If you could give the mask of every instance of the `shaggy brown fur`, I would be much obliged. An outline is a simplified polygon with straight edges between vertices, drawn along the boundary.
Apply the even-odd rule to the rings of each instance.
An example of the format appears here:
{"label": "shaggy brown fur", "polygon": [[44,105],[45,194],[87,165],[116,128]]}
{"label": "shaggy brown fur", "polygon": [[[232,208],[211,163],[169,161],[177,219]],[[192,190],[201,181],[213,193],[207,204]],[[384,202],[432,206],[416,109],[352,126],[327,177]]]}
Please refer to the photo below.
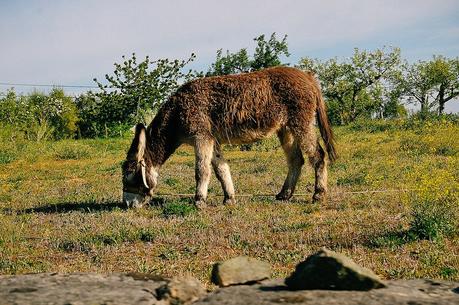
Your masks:
{"label": "shaggy brown fur", "polygon": [[[226,202],[234,201],[234,191],[228,165],[221,154],[220,143],[250,143],[275,133],[279,136],[289,164],[289,172],[281,192],[277,195],[278,199],[287,200],[292,196],[304,161],[303,152],[307,155],[316,172],[316,180],[314,200],[323,200],[326,190],[327,173],[325,159],[325,153],[317,139],[314,130],[315,115],[329,159],[333,161],[336,157],[333,136],[327,117],[325,106],[319,86],[313,75],[294,68],[284,67],[275,67],[255,72],[236,75],[210,77],[194,80],[181,86],[161,108],[146,132],[146,139],[142,140],[140,135],[145,127],[139,125],[123,168],[125,190],[137,189],[151,195],[156,183],[157,170],[181,144],[186,143],[194,146],[196,154],[196,178],[197,182],[196,201],[198,205],[206,200],[211,163],[224,190]],[[140,172],[139,160],[144,160],[146,164],[146,180],[149,189],[138,187],[141,180],[138,176]],[[133,177],[130,183],[126,176],[130,173]],[[138,142],[146,142],[146,147],[142,147]]]}

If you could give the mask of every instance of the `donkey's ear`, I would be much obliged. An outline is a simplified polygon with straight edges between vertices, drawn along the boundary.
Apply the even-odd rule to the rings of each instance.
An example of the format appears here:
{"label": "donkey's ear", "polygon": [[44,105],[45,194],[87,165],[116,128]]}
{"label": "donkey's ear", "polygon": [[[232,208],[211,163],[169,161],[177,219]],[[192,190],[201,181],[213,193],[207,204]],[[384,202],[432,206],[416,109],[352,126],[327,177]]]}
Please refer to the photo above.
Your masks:
{"label": "donkey's ear", "polygon": [[128,153],[128,157],[129,159],[133,159],[139,162],[140,161],[144,158],[144,154],[146,146],[146,133],[147,131],[145,126],[141,123],[140,123],[136,125],[135,130],[135,136]]}

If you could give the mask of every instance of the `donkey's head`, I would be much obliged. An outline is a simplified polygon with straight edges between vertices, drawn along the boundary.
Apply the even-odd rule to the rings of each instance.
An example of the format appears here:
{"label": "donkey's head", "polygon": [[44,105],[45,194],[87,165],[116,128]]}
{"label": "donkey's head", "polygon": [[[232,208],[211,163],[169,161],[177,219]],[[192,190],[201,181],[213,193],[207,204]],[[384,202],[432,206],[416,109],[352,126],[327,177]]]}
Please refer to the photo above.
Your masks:
{"label": "donkey's head", "polygon": [[136,127],[135,136],[128,152],[127,157],[122,166],[123,182],[123,202],[129,207],[140,207],[149,200],[149,197],[152,196],[154,190],[157,184],[157,169],[152,164],[151,158],[147,151],[147,130],[143,124],[138,124]]}

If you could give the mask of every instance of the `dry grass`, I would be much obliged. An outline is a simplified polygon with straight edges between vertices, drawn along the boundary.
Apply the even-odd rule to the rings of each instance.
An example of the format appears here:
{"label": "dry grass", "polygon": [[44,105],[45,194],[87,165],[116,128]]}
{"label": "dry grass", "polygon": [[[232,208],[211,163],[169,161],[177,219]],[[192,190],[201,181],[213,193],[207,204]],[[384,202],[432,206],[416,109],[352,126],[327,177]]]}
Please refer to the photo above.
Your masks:
{"label": "dry grass", "polygon": [[[0,273],[7,274],[50,271],[57,272],[92,271],[98,272],[135,271],[172,275],[190,273],[207,283],[213,262],[243,254],[261,258],[273,264],[275,276],[285,276],[306,256],[323,246],[342,252],[385,278],[408,278],[423,277],[459,280],[459,236],[455,234],[433,241],[406,237],[411,218],[410,194],[404,192],[348,194],[342,192],[372,189],[402,189],[417,188],[428,176],[437,186],[459,184],[459,130],[458,126],[429,126],[419,131],[363,132],[345,128],[337,129],[340,158],[330,169],[331,196],[327,204],[312,205],[309,197],[296,197],[289,203],[275,201],[273,197],[241,197],[235,206],[222,206],[220,197],[212,197],[210,207],[199,212],[189,207],[190,200],[186,198],[158,197],[148,207],[138,210],[125,210],[121,204],[120,164],[129,145],[129,139],[66,141],[40,144],[3,142],[2,154],[7,157],[0,165]],[[228,147],[225,156],[229,160],[238,194],[277,193],[287,172],[281,149],[264,151],[264,147],[273,147],[271,142],[256,146],[257,151],[242,152]],[[191,148],[183,146],[161,170],[159,193],[189,193],[194,191],[194,157]],[[305,167],[298,193],[310,193],[313,177],[311,167]],[[222,194],[218,181],[213,177],[209,194]],[[437,181],[435,177],[453,177],[451,181]],[[436,175],[442,171],[449,175]]]}

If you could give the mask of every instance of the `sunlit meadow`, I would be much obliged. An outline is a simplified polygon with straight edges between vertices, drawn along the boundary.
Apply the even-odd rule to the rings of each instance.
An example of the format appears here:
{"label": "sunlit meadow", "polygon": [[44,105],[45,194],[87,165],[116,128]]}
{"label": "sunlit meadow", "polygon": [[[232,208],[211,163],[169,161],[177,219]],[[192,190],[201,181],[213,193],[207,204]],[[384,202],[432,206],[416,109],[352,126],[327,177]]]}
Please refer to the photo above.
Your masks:
{"label": "sunlit meadow", "polygon": [[157,196],[146,208],[127,210],[122,205],[120,167],[131,138],[87,140],[70,140],[37,143],[13,139],[3,134],[0,153],[0,274],[14,274],[36,272],[140,272],[170,275],[190,273],[208,283],[211,267],[214,262],[243,254],[259,258],[272,264],[275,276],[286,276],[300,260],[323,246],[343,253],[387,279],[427,277],[440,279],[459,280],[459,238],[457,230],[459,187],[459,126],[449,122],[419,123],[415,126],[405,126],[403,122],[377,122],[370,124],[356,124],[335,129],[340,157],[329,171],[330,194],[327,203],[312,205],[313,171],[305,165],[296,195],[291,202],[276,202],[273,195],[280,189],[286,174],[286,163],[276,138],[269,139],[252,147],[251,151],[242,151],[237,147],[225,147],[225,155],[230,165],[239,197],[236,205],[222,206],[221,188],[216,178],[212,177],[210,188],[210,206],[198,212],[192,205],[191,197],[173,195],[194,193],[194,155],[191,147],[181,147],[161,170]]}

